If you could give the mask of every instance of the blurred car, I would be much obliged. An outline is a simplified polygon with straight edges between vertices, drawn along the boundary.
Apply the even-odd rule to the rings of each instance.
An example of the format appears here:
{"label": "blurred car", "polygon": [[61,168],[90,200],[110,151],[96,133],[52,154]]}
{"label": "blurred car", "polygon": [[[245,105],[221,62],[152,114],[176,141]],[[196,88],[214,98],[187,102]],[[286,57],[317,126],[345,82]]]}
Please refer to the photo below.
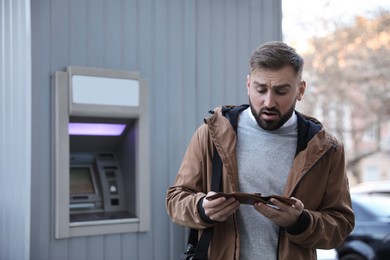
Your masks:
{"label": "blurred car", "polygon": [[338,260],[338,258],[337,251],[334,249],[317,249],[317,260]]}
{"label": "blurred car", "polygon": [[378,194],[390,196],[390,181],[370,181],[372,182],[367,182],[361,183],[355,186],[351,187],[351,193],[357,194],[356,193],[362,194],[360,193],[371,194]]}
{"label": "blurred car", "polygon": [[390,260],[390,196],[372,193],[351,193],[352,199],[352,206],[355,213],[355,227],[351,234],[347,238],[341,246],[337,248],[338,256],[340,260]]}

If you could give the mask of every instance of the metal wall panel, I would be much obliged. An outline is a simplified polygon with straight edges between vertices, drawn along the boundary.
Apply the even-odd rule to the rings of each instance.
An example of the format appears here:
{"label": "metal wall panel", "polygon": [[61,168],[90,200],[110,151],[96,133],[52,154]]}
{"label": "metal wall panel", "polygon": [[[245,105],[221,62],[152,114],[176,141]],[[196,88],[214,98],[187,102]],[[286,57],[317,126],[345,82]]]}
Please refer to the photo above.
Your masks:
{"label": "metal wall panel", "polygon": [[[165,206],[165,195],[167,187],[173,182],[186,147],[196,127],[202,123],[207,111],[221,104],[237,104],[247,102],[245,86],[249,54],[262,42],[281,39],[281,1],[256,0],[67,0],[32,0],[32,89],[33,149],[32,160],[31,259],[49,260],[74,259],[175,259],[183,249],[186,239],[184,229],[172,223],[167,216]],[[150,232],[85,237],[55,240],[54,235],[53,175],[51,171],[51,152],[50,91],[50,76],[56,71],[63,70],[70,65],[137,71],[147,80],[149,85],[151,166],[152,227]]]}
{"label": "metal wall panel", "polygon": [[31,57],[30,5],[28,0],[0,0],[0,206],[0,259],[16,259],[25,260],[29,259],[30,243],[30,206],[31,166]]}

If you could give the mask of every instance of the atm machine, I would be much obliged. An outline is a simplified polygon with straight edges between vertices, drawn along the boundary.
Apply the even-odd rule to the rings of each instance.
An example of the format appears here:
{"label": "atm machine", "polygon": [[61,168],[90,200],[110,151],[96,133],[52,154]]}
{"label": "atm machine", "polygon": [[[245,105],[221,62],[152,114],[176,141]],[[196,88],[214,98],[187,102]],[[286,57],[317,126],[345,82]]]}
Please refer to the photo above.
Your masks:
{"label": "atm machine", "polygon": [[[115,219],[136,218],[132,210],[126,208],[125,187],[131,188],[129,185],[124,186],[121,168],[114,152],[106,153],[74,153],[70,154],[70,159],[69,178],[70,184],[69,197],[70,223],[78,222]],[[136,194],[131,194],[130,198]]]}
{"label": "atm machine", "polygon": [[150,192],[149,157],[149,122],[147,98],[147,85],[137,72],[70,66],[64,71],[57,71],[53,77],[53,167],[54,177],[56,238],[61,238],[129,232],[138,232],[147,231],[150,226]]}

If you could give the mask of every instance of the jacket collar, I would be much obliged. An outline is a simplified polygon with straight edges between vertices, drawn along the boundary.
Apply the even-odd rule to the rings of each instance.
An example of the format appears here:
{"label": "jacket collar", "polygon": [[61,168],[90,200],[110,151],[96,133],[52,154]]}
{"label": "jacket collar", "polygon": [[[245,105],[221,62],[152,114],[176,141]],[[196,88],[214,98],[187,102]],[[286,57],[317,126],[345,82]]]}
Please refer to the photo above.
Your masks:
{"label": "jacket collar", "polygon": [[[314,118],[305,115],[296,111],[297,116],[298,126],[298,141],[297,146],[296,155],[307,147],[308,142],[310,141],[317,132],[321,130],[322,126],[320,122]],[[237,131],[238,121],[239,114],[250,106],[248,104],[244,104],[239,106],[226,106],[222,107],[222,115],[228,119],[233,128],[235,132]]]}
{"label": "jacket collar", "polygon": [[300,113],[296,111],[298,122],[298,140],[296,154],[297,155],[303,150],[307,147],[308,142],[313,138],[315,134],[319,132],[322,128],[322,124],[317,120],[311,117],[309,117]]}

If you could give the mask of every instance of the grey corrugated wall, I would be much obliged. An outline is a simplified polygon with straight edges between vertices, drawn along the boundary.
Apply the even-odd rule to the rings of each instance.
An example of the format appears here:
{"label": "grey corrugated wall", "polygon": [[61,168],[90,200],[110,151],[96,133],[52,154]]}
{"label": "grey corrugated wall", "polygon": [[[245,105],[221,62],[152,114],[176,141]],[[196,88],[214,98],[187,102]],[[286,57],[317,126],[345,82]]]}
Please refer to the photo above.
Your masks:
{"label": "grey corrugated wall", "polygon": [[[32,146],[31,259],[37,260],[118,259],[176,259],[178,254],[183,250],[185,239],[184,229],[171,223],[167,216],[165,208],[165,190],[173,181],[188,142],[193,132],[207,114],[208,110],[220,104],[246,103],[245,81],[248,56],[259,43],[282,38],[281,27],[281,0],[126,0],[31,0],[32,26]],[[151,166],[152,216],[151,231],[144,233],[136,233],[54,240],[53,174],[51,170],[50,115],[50,77],[55,71],[63,70],[70,65],[85,66],[137,71],[149,82]]]}
{"label": "grey corrugated wall", "polygon": [[25,260],[29,259],[30,211],[31,143],[31,57],[30,18],[30,6],[28,0],[0,0],[0,260],[6,260],[10,259]]}

